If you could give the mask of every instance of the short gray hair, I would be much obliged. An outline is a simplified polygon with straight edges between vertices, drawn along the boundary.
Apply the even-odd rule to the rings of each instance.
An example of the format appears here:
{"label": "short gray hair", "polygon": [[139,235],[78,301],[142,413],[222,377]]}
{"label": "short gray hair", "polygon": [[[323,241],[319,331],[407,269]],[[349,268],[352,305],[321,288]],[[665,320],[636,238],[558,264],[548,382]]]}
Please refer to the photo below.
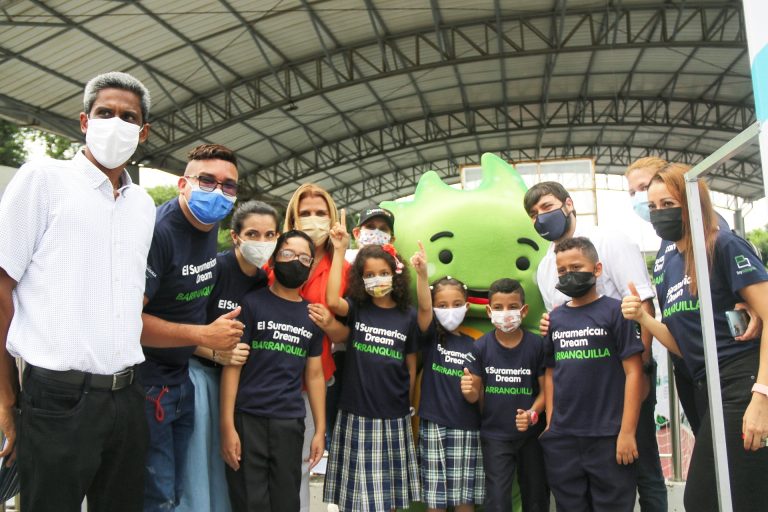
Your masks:
{"label": "short gray hair", "polygon": [[114,71],[102,74],[95,77],[88,81],[85,87],[83,101],[85,114],[89,114],[95,100],[100,90],[111,88],[122,89],[132,92],[138,96],[140,101],[143,122],[147,122],[150,110],[151,102],[149,90],[137,79],[131,75],[121,72]]}

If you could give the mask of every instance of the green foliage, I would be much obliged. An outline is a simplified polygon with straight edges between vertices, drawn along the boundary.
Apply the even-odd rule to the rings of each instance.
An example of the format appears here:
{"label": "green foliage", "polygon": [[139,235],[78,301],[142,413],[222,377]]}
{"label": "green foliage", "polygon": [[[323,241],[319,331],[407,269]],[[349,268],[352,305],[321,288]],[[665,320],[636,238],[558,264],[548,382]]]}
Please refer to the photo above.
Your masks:
{"label": "green foliage", "polygon": [[218,251],[221,252],[231,249],[233,246],[232,238],[230,236],[229,224],[227,220],[221,222],[218,235]]}
{"label": "green foliage", "polygon": [[45,148],[46,155],[52,158],[59,159],[69,159],[73,157],[79,146],[79,144],[73,142],[68,138],[42,131],[36,130],[25,130],[27,137],[32,140],[41,142]]}
{"label": "green foliage", "polygon": [[147,189],[148,194],[151,196],[156,206],[158,206],[179,195],[178,187],[171,185],[165,185],[163,186],[158,186]]}
{"label": "green foliage", "polygon": [[14,124],[0,119],[0,165],[4,165],[12,167],[18,167],[22,165],[26,159],[27,153],[24,147],[24,134],[23,130]]}
{"label": "green foliage", "polygon": [[763,264],[768,266],[768,225],[766,228],[758,229],[752,231],[747,234],[748,240],[754,244],[758,248]]}

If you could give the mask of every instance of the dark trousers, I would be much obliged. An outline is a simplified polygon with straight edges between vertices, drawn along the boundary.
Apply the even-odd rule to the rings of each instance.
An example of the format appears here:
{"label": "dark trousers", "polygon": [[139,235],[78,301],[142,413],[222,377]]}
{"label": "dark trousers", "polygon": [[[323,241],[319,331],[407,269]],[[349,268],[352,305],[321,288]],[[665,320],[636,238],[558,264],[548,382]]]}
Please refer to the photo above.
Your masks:
{"label": "dark trousers", "polygon": [[[486,495],[483,509],[487,512],[509,512],[512,508],[512,490],[516,469],[523,503],[523,512],[548,511],[549,495],[544,468],[536,435],[530,437],[514,440],[499,440],[481,436],[481,445],[485,473]],[[524,466],[520,461],[525,458]]]}
{"label": "dark trousers", "polygon": [[290,419],[277,419],[261,417],[235,412],[235,427],[241,441],[241,457],[239,471],[234,471],[227,465],[226,474],[231,504],[234,512],[297,512],[300,508],[301,461],[304,430],[304,418]]}
{"label": "dark trousers", "polygon": [[667,491],[661,466],[656,435],[655,409],[656,399],[656,366],[654,362],[653,371],[650,375],[651,387],[648,395],[641,405],[636,434],[636,439],[639,456],[637,463],[637,485],[639,497],[639,502],[642,512],[667,512],[668,508]]}
{"label": "dark trousers", "polygon": [[144,467],[148,441],[147,425],[143,414],[144,398],[141,386],[136,382],[118,391],[92,390],[88,379],[81,385],[68,385],[37,375],[31,375],[28,368],[24,375],[18,442],[18,468],[21,485],[21,509],[27,512],[49,511],[54,512],[71,512],[80,511],[83,499],[87,496],[89,511],[112,511],[139,512],[143,509]]}
{"label": "dark trousers", "polygon": [[[722,400],[730,482],[733,505],[733,510],[738,512],[765,511],[768,506],[768,486],[765,481],[768,474],[768,449],[763,448],[755,452],[744,450],[742,437],[742,417],[751,398],[751,388],[755,381],[758,365],[758,352],[753,351],[720,367]],[[717,490],[711,426],[707,397],[706,380],[696,381],[696,398],[698,410],[704,412],[692,455],[685,492],[684,502],[686,510],[692,512],[718,511]]]}
{"label": "dark trousers", "polygon": [[684,412],[693,432],[694,436],[696,436],[700,427],[701,423],[700,413],[696,404],[694,381],[683,359],[670,353],[673,363],[675,384],[678,397]]}
{"label": "dark trousers", "polygon": [[588,437],[564,436],[547,431],[541,436],[540,440],[544,453],[548,480],[554,495],[558,512],[633,512],[636,494],[636,463],[625,466],[616,463],[616,437]]}

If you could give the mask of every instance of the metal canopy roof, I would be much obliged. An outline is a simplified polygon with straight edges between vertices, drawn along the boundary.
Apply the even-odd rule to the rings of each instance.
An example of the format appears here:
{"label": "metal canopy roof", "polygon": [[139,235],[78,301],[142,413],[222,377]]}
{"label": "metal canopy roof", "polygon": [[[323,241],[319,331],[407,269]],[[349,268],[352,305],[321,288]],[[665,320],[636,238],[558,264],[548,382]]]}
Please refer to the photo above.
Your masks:
{"label": "metal canopy roof", "polygon": [[[76,118],[86,80],[102,71],[123,70],[140,78],[153,95],[151,140],[136,153],[140,163],[181,173],[187,149],[202,142],[221,142],[237,151],[246,194],[287,198],[299,182],[314,181],[330,190],[340,205],[353,208],[411,193],[423,170],[435,169],[445,178],[457,177],[460,164],[477,163],[482,152],[494,152],[511,161],[594,156],[598,172],[620,174],[633,159],[653,153],[674,161],[697,163],[755,120],[742,6],[739,0],[429,0],[250,0],[58,1],[0,0],[0,115],[81,139]],[[756,145],[712,174],[711,188],[750,199],[764,196],[758,149]]]}

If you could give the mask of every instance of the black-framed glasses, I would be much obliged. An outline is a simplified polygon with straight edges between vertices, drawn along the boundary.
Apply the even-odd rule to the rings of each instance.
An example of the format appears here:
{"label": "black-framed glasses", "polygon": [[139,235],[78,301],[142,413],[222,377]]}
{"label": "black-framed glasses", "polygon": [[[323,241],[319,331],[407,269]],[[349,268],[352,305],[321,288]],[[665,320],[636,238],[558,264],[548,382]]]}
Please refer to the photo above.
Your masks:
{"label": "black-framed glasses", "polygon": [[220,185],[224,195],[236,198],[238,190],[238,183],[233,180],[229,180],[222,182],[217,181],[213,176],[201,174],[203,175],[196,175],[186,176],[186,178],[192,178],[197,180],[200,189],[206,192],[213,192]]}
{"label": "black-framed glasses", "polygon": [[288,249],[281,249],[277,254],[277,260],[283,262],[292,261],[298,259],[301,264],[308,267],[313,263],[313,259],[310,255],[304,254],[298,254],[292,250]]}

